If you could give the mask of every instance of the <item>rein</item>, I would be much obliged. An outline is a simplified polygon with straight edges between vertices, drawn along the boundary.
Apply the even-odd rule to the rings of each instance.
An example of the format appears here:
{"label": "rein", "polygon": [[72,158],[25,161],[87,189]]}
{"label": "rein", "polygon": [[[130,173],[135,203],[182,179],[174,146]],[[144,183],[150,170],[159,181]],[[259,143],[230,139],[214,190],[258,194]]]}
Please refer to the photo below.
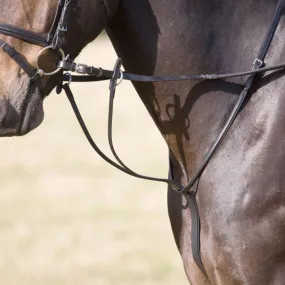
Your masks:
{"label": "rein", "polygon": [[[120,71],[118,81],[125,80],[136,82],[165,82],[176,81],[199,80],[210,80],[225,79],[245,76],[264,73],[270,71],[280,70],[285,68],[285,62],[280,64],[266,67],[261,67],[257,69],[252,68],[252,69],[247,71],[241,72],[232,73],[216,74],[190,74],[182,75],[160,76],[151,76],[141,75]],[[63,75],[62,81],[83,82],[111,80],[114,74],[114,71],[104,69],[92,66],[88,66],[83,64],[78,64],[74,62],[71,63],[66,61],[58,61],[58,67],[65,71],[69,71],[85,75],[72,75],[69,73]],[[258,58],[256,58],[253,64],[253,66],[257,65],[264,66],[264,63]]]}
{"label": "rein", "polygon": [[[285,6],[285,0],[279,0],[273,19],[264,41],[256,58],[253,63],[252,70],[241,72],[222,74],[196,74],[164,76],[147,76],[134,74],[121,71],[122,61],[118,59],[113,71],[77,63],[64,54],[62,47],[65,34],[68,29],[68,23],[70,19],[70,13],[77,5],[77,0],[60,0],[57,9],[51,29],[47,35],[42,35],[20,28],[11,25],[0,23],[0,34],[8,35],[29,43],[43,47],[38,56],[38,60],[42,53],[46,50],[50,49],[61,55],[61,59],[58,63],[55,71],[49,73],[42,70],[38,63],[36,68],[26,61],[24,57],[12,47],[2,40],[0,40],[0,47],[25,71],[32,81],[35,81],[44,75],[49,76],[62,71],[69,71],[82,74],[79,76],[68,73],[63,74],[60,82],[57,87],[57,94],[64,90],[68,98],[80,125],[86,137],[90,144],[100,157],[113,166],[129,175],[142,179],[167,183],[172,189],[182,194],[186,199],[191,212],[192,222],[191,238],[192,240],[192,251],[193,257],[198,267],[206,274],[201,257],[200,246],[200,220],[196,197],[196,192],[190,190],[201,176],[204,170],[234,122],[241,109],[257,75],[270,71],[284,69],[285,63],[272,66],[265,67],[264,60],[277,28]],[[212,80],[248,76],[238,99],[225,125],[208,151],[200,165],[188,183],[183,186],[175,182],[173,175],[172,163],[170,161],[170,179],[155,178],[138,174],[125,165],[118,155],[113,144],[112,130],[114,99],[117,86],[121,80],[126,80],[144,82],[152,82],[194,80]],[[101,81],[104,80],[110,80],[109,90],[110,90],[109,102],[108,133],[109,146],[116,160],[115,162],[107,156],[101,151],[92,138],[76,104],[70,86],[71,82],[80,82]],[[109,18],[111,14],[110,6],[107,0],[103,0]],[[63,84],[64,81],[68,82]]]}

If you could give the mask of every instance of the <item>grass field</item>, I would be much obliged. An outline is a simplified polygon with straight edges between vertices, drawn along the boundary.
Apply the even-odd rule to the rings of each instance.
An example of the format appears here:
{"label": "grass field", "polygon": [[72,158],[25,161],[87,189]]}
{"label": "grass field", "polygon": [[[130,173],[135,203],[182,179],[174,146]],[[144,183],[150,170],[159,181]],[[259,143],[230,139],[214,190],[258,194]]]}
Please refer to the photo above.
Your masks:
{"label": "grass field", "polygon": [[[180,284],[187,284],[181,260],[176,248],[170,227],[166,204],[166,186],[151,182],[141,181],[123,174],[109,166],[96,155],[86,141],[64,95],[52,94],[45,102],[45,121],[41,126],[26,137],[1,139],[0,179],[1,183],[0,200],[0,285],[101,285]],[[123,82],[118,89],[116,100],[114,119],[114,140],[118,151],[127,164],[140,173],[167,177],[167,149],[163,140],[134,90],[130,84]],[[98,144],[108,153],[107,144],[107,119],[108,83],[73,85],[79,106]],[[80,57],[81,62],[112,68],[116,57],[109,42],[103,37],[87,47]]]}

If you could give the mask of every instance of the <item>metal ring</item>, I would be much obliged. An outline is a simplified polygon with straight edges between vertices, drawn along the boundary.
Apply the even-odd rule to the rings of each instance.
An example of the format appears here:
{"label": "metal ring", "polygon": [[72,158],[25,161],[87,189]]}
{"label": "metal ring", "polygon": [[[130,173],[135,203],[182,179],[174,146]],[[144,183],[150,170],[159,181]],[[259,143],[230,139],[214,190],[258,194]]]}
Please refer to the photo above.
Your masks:
{"label": "metal ring", "polygon": [[[53,46],[48,46],[44,48],[38,53],[36,64],[36,66],[39,72],[40,70],[43,76],[44,75],[49,76],[57,74],[57,73],[62,70],[61,69],[60,67],[55,70],[51,72],[44,72],[39,66],[39,59],[43,52],[50,49],[53,49]],[[62,62],[65,58],[65,55],[63,50],[61,49],[58,50],[58,51],[61,56],[61,57]]]}
{"label": "metal ring", "polygon": [[67,72],[68,73],[63,74],[69,77],[69,79],[67,83],[65,83],[69,86],[70,85],[72,81],[72,77],[71,73]]}

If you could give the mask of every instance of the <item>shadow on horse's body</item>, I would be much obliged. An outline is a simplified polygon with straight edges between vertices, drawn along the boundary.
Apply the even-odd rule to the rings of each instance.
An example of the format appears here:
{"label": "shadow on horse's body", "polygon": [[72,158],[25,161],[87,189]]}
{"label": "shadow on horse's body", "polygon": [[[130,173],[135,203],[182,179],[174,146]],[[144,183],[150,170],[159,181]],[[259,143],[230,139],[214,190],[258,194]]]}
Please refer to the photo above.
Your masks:
{"label": "shadow on horse's body", "polygon": [[[285,144],[283,138],[285,134],[285,123],[284,71],[273,73],[255,82],[254,87],[243,109],[204,172],[195,188],[201,220],[201,254],[207,276],[198,268],[192,258],[191,245],[191,215],[181,195],[169,189],[168,196],[169,215],[175,239],[183,260],[185,269],[190,282],[194,285],[227,285],[232,284],[263,285],[280,285],[285,283],[285,174]],[[109,19],[107,31],[118,54],[128,72],[151,75],[171,75],[194,73],[223,73],[249,69],[261,46],[273,16],[278,0],[258,0],[242,1],[219,0],[208,1],[188,0],[137,0],[108,0],[113,13]],[[165,139],[170,149],[175,180],[185,185],[201,161],[227,119],[242,88],[245,78],[239,78],[234,80],[224,81],[220,80],[195,82],[191,81],[160,83],[134,83],[135,87]],[[103,1],[96,0],[78,4],[83,8],[79,17],[86,16],[78,25],[85,24],[86,30],[82,29],[73,48],[68,40],[70,52],[76,55],[85,44],[94,38],[107,23],[107,18],[101,14],[104,7]],[[266,64],[279,63],[284,56],[285,47],[284,26],[284,17],[282,17],[266,58]],[[93,10],[93,15],[84,14]]]}

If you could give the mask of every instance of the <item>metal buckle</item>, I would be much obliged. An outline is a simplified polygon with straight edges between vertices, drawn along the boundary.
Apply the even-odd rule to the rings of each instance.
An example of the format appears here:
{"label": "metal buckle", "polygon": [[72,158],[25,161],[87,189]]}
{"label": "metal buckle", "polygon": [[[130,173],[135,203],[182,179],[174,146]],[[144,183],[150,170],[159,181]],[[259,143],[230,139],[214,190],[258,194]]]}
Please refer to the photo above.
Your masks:
{"label": "metal buckle", "polygon": [[83,74],[87,74],[88,72],[88,68],[90,68],[86,65],[82,64],[76,64],[75,71],[78,73]]}
{"label": "metal buckle", "polygon": [[63,32],[67,32],[68,28],[67,25],[61,25],[63,26],[59,26],[59,31]]}

